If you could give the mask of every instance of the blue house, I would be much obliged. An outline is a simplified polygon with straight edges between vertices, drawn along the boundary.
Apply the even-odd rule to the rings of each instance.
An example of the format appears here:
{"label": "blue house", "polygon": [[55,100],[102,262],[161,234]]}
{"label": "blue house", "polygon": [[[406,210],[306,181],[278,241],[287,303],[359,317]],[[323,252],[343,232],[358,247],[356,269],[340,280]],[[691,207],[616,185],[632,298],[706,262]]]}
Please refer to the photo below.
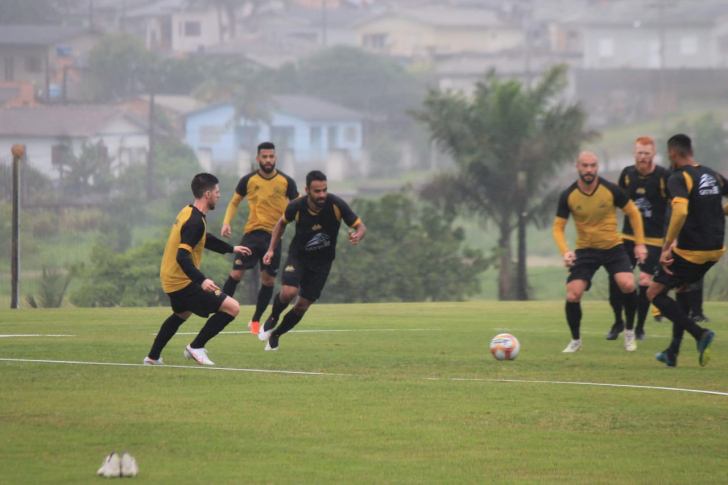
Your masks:
{"label": "blue house", "polygon": [[344,173],[365,173],[368,162],[363,146],[366,115],[319,99],[298,95],[278,95],[273,97],[269,124],[241,119],[236,121],[233,103],[212,105],[188,114],[186,118],[186,143],[196,152],[203,167],[211,171],[216,167],[231,167],[242,173],[249,171],[253,165],[257,145],[265,140],[275,143],[281,169],[292,174],[314,168],[332,171],[340,175]]}

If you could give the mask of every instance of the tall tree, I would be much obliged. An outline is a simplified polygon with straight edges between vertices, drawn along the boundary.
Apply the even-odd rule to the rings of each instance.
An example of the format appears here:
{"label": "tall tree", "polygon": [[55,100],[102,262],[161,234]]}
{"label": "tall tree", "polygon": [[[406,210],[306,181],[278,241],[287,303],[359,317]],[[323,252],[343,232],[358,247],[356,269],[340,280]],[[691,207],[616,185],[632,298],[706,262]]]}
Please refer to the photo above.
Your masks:
{"label": "tall tree", "polygon": [[[518,81],[499,79],[493,70],[477,83],[472,99],[459,92],[430,90],[420,111],[412,115],[428,127],[432,138],[451,153],[457,166],[456,173],[439,175],[425,191],[451,208],[463,208],[491,219],[499,229],[498,256],[500,265],[499,282],[499,299],[528,300],[528,286],[526,270],[526,228],[528,224],[538,222],[549,198],[544,197],[555,173],[566,162],[575,158],[582,142],[592,139],[596,134],[585,128],[587,115],[578,104],[567,104],[561,100],[566,83],[566,66],[555,66],[544,73],[538,84],[530,90]],[[514,287],[511,240],[515,229],[518,236],[516,283]]]}

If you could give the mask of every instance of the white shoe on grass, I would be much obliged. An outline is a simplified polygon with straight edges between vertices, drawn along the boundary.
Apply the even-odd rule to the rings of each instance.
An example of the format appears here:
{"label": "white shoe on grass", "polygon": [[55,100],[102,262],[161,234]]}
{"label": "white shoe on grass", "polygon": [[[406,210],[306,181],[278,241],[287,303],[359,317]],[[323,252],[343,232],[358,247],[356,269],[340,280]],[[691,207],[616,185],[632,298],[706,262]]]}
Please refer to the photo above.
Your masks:
{"label": "white shoe on grass", "polygon": [[635,334],[634,330],[624,330],[624,346],[626,351],[631,352],[636,351],[637,347],[635,340]]}
{"label": "white shoe on grass", "polygon": [[120,462],[121,462],[120,466],[121,476],[124,477],[133,477],[137,476],[138,472],[138,466],[134,457],[129,454],[128,452],[124,452],[121,457]]}
{"label": "white shoe on grass", "polygon": [[147,357],[144,358],[143,363],[145,365],[164,365],[163,359],[160,356],[160,358],[156,360],[152,359],[147,356]]}
{"label": "white shoe on grass", "polygon": [[582,349],[582,343],[581,339],[572,339],[568,346],[563,350],[563,353],[572,353],[578,351]]}
{"label": "white shoe on grass", "polygon": [[119,455],[115,452],[113,452],[107,456],[104,461],[101,468],[97,471],[97,475],[107,478],[121,477],[121,461]]}
{"label": "white shoe on grass", "polygon": [[195,360],[198,364],[211,366],[216,365],[207,357],[207,350],[203,348],[201,349],[192,349],[189,344],[185,349],[184,354],[185,358]]}

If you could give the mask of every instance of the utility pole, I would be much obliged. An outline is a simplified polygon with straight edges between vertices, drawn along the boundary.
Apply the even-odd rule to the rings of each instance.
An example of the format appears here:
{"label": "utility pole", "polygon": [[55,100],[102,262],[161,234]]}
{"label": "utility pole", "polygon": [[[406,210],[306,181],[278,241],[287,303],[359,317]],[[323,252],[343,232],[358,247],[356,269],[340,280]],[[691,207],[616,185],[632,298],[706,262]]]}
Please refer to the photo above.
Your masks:
{"label": "utility pole", "polygon": [[25,147],[22,145],[13,145],[11,151],[13,158],[13,186],[12,203],[11,268],[11,309],[19,309],[19,303],[19,232],[20,220],[19,209],[20,199],[19,195],[20,191],[20,165],[21,161],[25,155]]}

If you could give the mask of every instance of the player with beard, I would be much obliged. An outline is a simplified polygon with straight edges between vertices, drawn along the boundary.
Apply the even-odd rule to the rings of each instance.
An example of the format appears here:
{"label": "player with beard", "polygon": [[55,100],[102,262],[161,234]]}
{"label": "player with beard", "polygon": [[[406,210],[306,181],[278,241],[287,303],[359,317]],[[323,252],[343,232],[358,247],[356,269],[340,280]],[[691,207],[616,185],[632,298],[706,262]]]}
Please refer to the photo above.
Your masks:
{"label": "player with beard", "polygon": [[173,313],[162,325],[148,355],[143,361],[144,365],[162,365],[161,352],[179,328],[193,313],[204,318],[213,313],[194,340],[184,349],[184,356],[203,365],[215,365],[207,356],[205,344],[227,326],[239,313],[239,305],[237,301],[221,292],[218,286],[211,280],[206,278],[199,268],[204,248],[222,254],[234,252],[244,255],[250,255],[250,250],[243,246],[233,246],[206,232],[206,215],[210,210],[214,210],[220,197],[218,179],[212,174],[202,173],[197,175],[192,179],[191,188],[195,199],[195,203],[186,207],[178,214],[169,236],[161,263],[160,276],[163,290],[169,296]]}
{"label": "player with beard", "polygon": [[[305,190],[306,196],[289,203],[283,215],[275,226],[269,248],[263,259],[266,263],[272,261],[275,246],[279,243],[288,223],[295,220],[296,232],[290,246],[282,277],[282,290],[274,299],[271,314],[266,321],[258,337],[262,341],[268,341],[265,350],[277,350],[280,336],[289,331],[298,324],[312,303],[319,298],[326,282],[334,259],[339,229],[342,221],[355,230],[349,232],[349,240],[352,245],[358,244],[366,234],[366,227],[348,205],[345,201],[333,194],[327,193],[327,177],[319,170],[307,173]],[[297,295],[296,301],[293,307],[284,317],[277,328],[276,325],[282,312]]]}
{"label": "player with beard", "polygon": [[[637,323],[635,329],[635,338],[640,341],[645,339],[644,327],[650,303],[646,295],[647,289],[658,264],[663,243],[665,216],[668,205],[666,185],[671,172],[663,167],[654,164],[655,148],[654,139],[644,136],[636,139],[634,152],[635,164],[623,169],[619,179],[618,185],[634,203],[639,210],[642,218],[646,245],[648,253],[646,260],[639,264],[639,290],[637,308]],[[614,279],[610,276],[609,300],[615,315],[615,323],[606,336],[607,340],[616,340],[625,327],[622,317],[622,295]],[[633,254],[635,236],[629,220],[625,218],[621,237],[633,268],[638,264]]]}
{"label": "player with beard", "polygon": [[231,237],[231,223],[242,200],[247,196],[250,212],[240,244],[250,248],[253,253],[247,257],[236,257],[229,277],[223,287],[223,292],[232,297],[246,270],[254,268],[260,262],[261,286],[258,293],[255,311],[248,325],[253,334],[259,334],[260,320],[272,297],[275,280],[280,263],[281,255],[280,245],[276,246],[273,256],[267,264],[261,259],[268,249],[274,227],[285,209],[289,201],[300,197],[293,179],[275,168],[277,158],[274,143],[264,142],[258,146],[256,159],[259,165],[259,169],[246,175],[240,179],[234,195],[227,208],[221,231],[223,237]]}
{"label": "player with beard", "polygon": [[[580,303],[583,293],[590,288],[593,275],[602,265],[613,276],[624,297],[627,329],[624,333],[624,344],[627,351],[636,350],[633,326],[637,302],[634,277],[628,256],[617,228],[616,208],[620,208],[630,220],[634,234],[635,242],[634,252],[636,260],[643,262],[647,254],[644,239],[642,219],[636,206],[618,186],[598,177],[598,159],[594,153],[585,150],[579,154],[576,167],[580,178],[561,194],[553,227],[553,235],[561,253],[566,267],[570,268],[567,280],[566,318],[572,334],[572,340],[563,352],[576,352],[582,348],[580,329],[582,313]],[[565,234],[565,227],[570,214],[574,215],[577,237],[575,252],[568,249]]]}
{"label": "player with beard", "polygon": [[[673,335],[669,347],[656,355],[657,359],[671,367],[675,366],[685,330],[696,340],[699,365],[706,366],[710,358],[709,347],[714,337],[714,332],[700,326],[688,317],[690,301],[686,291],[690,285],[700,280],[707,272],[724,254],[725,216],[728,206],[722,206],[722,198],[728,196],[728,184],[724,177],[709,168],[697,164],[694,159],[691,139],[687,135],[678,134],[671,137],[667,144],[668,154],[674,174],[668,180],[668,193],[671,198],[672,212],[664,242],[658,268],[648,289],[647,296],[666,318],[673,322]],[[676,289],[676,301],[670,298],[667,293],[672,288]]]}

